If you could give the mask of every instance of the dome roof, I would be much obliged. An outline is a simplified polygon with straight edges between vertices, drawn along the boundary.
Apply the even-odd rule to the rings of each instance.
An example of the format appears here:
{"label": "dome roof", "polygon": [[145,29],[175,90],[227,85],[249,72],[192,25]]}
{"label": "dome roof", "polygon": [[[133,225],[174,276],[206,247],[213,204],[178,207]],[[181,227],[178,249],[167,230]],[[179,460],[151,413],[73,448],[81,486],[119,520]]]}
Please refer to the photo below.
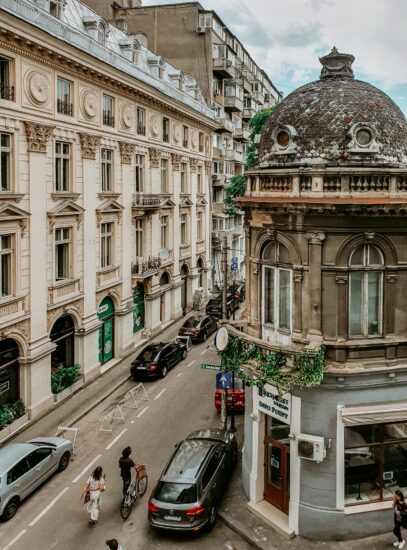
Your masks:
{"label": "dome roof", "polygon": [[347,54],[340,53],[334,48],[331,53],[320,59],[323,66],[320,80],[305,85],[294,91],[278,105],[266,122],[259,145],[259,157],[260,167],[285,164],[326,164],[349,162],[353,164],[407,164],[407,122],[402,112],[389,96],[370,84],[354,79],[352,68],[354,57]]}

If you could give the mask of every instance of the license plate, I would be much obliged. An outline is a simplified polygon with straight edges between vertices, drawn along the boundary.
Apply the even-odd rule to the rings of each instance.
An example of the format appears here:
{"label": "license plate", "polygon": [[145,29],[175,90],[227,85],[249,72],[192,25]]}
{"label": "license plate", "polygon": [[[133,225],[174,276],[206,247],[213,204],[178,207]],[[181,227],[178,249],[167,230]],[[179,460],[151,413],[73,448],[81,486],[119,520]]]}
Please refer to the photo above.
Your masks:
{"label": "license plate", "polygon": [[137,370],[147,370],[147,367],[145,366],[139,366],[138,365]]}
{"label": "license plate", "polygon": [[171,516],[168,515],[164,516],[164,519],[169,521],[180,522],[182,518],[179,516]]}

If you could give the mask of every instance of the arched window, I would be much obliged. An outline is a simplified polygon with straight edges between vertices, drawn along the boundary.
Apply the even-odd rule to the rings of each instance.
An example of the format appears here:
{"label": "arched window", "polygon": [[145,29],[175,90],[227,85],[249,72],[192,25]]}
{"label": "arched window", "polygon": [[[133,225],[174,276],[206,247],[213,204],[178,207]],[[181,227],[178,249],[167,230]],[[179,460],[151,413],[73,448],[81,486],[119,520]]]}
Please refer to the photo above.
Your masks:
{"label": "arched window", "polygon": [[383,273],[384,269],[383,253],[375,246],[370,244],[364,244],[355,249],[350,256],[349,265],[350,272],[349,277],[349,337],[358,338],[381,336],[382,332]]}
{"label": "arched window", "polygon": [[169,284],[170,282],[169,276],[167,272],[164,272],[161,276],[160,280],[159,282],[160,286],[164,286]]}
{"label": "arched window", "polygon": [[0,405],[7,403],[14,403],[19,397],[19,351],[17,343],[12,339],[6,338],[0,341]]}
{"label": "arched window", "polygon": [[104,24],[101,22],[99,22],[97,26],[97,30],[96,37],[97,35],[97,40],[99,43],[100,44],[105,45],[106,35],[106,30]]}
{"label": "arched window", "polygon": [[61,365],[65,367],[69,367],[75,364],[74,353],[74,349],[75,329],[73,320],[70,315],[66,314],[58,319],[53,326],[50,334],[50,338],[52,343],[56,344],[56,348],[51,352],[51,368],[56,369]]}
{"label": "arched window", "polygon": [[281,243],[276,241],[267,245],[263,253],[262,259],[263,267],[263,285],[262,316],[264,324],[272,325],[273,329],[278,329],[284,331],[291,331],[292,307],[292,272],[291,257],[287,248]]}

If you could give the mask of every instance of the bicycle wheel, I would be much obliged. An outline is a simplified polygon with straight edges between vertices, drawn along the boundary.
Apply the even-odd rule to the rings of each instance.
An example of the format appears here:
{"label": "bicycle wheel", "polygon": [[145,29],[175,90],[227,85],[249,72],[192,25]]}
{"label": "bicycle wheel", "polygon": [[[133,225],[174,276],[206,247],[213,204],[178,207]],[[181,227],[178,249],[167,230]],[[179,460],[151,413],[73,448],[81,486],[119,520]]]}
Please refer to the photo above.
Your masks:
{"label": "bicycle wheel", "polygon": [[148,476],[146,475],[141,478],[137,480],[137,492],[139,496],[143,496],[145,493],[147,489],[148,483]]}
{"label": "bicycle wheel", "polygon": [[131,512],[133,504],[133,498],[128,494],[126,494],[122,501],[120,509],[120,514],[123,520],[126,520],[129,516]]}

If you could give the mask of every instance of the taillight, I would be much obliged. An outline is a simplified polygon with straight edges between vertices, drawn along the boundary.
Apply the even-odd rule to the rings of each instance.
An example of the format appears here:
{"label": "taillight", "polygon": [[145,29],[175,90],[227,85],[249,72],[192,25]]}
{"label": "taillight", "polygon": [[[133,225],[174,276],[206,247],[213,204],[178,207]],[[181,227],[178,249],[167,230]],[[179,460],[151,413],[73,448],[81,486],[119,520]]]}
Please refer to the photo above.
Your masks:
{"label": "taillight", "polygon": [[186,515],[189,516],[195,516],[201,514],[205,509],[206,508],[202,505],[199,505],[186,511]]}
{"label": "taillight", "polygon": [[156,513],[160,510],[159,509],[151,500],[148,503],[148,510],[151,512]]}
{"label": "taillight", "polygon": [[150,365],[149,369],[152,370],[157,370],[158,366],[157,364],[153,364],[151,365]]}
{"label": "taillight", "polygon": [[199,329],[193,329],[192,333],[193,331],[193,335],[194,333],[195,335],[199,334]]}

